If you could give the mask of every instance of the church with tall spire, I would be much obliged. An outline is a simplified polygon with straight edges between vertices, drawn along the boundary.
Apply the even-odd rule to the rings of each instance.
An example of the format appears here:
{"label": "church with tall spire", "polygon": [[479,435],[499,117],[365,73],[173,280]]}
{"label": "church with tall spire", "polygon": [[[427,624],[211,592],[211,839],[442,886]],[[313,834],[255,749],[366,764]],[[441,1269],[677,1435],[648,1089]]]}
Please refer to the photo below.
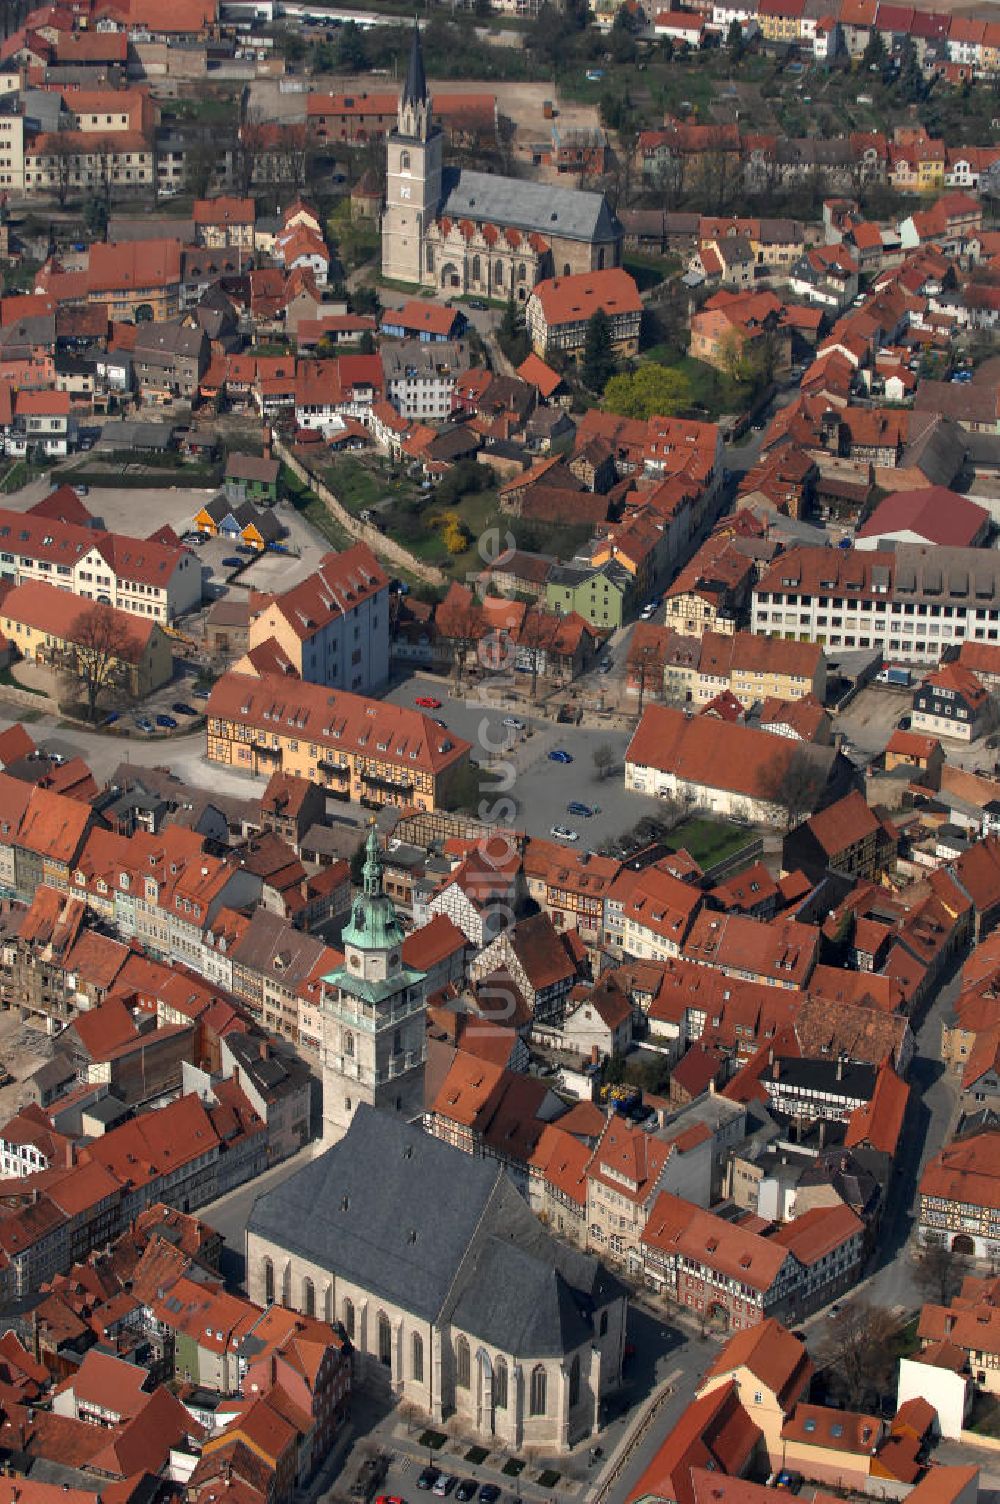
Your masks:
{"label": "church with tall spire", "polygon": [[425,1049],[425,974],[405,965],[402,955],[404,932],[393,903],[384,891],[382,857],[374,824],[366,840],[363,885],[341,937],[344,964],[323,978],[322,1031],[323,1137],[325,1145],[340,1141],[361,1102],[411,1118],[422,1110]]}
{"label": "church with tall spire", "polygon": [[454,295],[471,294],[526,302],[534,285],[545,277],[577,274],[621,265],[623,228],[602,193],[443,166],[443,135],[433,116],[433,101],[428,89],[418,26],[415,22],[406,74],[398,106],[397,122],[387,138],[386,198],[382,216],[382,273],[389,279]]}

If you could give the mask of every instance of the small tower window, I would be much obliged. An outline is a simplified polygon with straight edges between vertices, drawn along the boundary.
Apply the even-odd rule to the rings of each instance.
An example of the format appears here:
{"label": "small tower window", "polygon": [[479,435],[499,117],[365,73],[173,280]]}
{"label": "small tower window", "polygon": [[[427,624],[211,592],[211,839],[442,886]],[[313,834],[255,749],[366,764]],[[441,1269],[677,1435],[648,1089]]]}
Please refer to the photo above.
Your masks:
{"label": "small tower window", "polygon": [[409,151],[403,150],[400,156],[400,171],[411,171],[411,159]]}

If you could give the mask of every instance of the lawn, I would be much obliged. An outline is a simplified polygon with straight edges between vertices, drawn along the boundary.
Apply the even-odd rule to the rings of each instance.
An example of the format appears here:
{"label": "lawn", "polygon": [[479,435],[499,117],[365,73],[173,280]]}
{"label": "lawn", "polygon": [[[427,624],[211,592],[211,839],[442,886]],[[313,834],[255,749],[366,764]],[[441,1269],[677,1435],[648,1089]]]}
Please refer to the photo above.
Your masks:
{"label": "lawn", "polygon": [[343,550],[351,546],[355,541],[335,519],[317,495],[303,484],[287,467],[282,466],[281,481],[283,490],[299,514],[308,522],[338,550]]}
{"label": "lawn", "polygon": [[753,833],[744,827],[717,821],[701,816],[696,816],[685,821],[671,832],[669,839],[671,845],[676,849],[683,847],[704,869],[713,866],[741,849],[754,839]]}
{"label": "lawn", "polygon": [[682,264],[679,257],[670,255],[664,256],[643,256],[635,254],[625,255],[623,264],[625,269],[634,279],[640,291],[647,291],[680,272]]}
{"label": "lawn", "polygon": [[234,123],[236,116],[236,100],[232,97],[221,97],[208,95],[195,98],[176,99],[165,108],[163,116],[187,123],[197,123],[205,125],[228,125]]}
{"label": "lawn", "polygon": [[681,353],[673,345],[661,344],[652,347],[644,353],[647,359],[679,371],[687,378],[690,388],[690,408],[704,411],[711,421],[724,414],[739,414],[747,411],[753,401],[753,383],[734,381],[712,367],[688,355]]}
{"label": "lawn", "polygon": [[994,1396],[976,1391],[974,1395],[972,1411],[966,1427],[970,1431],[991,1438],[1000,1439],[1000,1404]]}
{"label": "lawn", "polygon": [[342,455],[332,459],[322,467],[323,476],[345,508],[355,516],[388,500],[409,501],[417,494],[417,487],[408,479],[375,462],[367,463],[351,455]]}

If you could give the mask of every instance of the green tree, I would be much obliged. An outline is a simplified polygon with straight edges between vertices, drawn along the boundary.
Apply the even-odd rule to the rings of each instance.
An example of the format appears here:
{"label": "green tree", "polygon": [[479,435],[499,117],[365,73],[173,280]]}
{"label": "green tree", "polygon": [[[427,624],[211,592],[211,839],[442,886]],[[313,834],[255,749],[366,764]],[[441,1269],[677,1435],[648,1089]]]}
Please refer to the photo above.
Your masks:
{"label": "green tree", "polygon": [[900,70],[896,85],[900,100],[905,103],[918,103],[925,97],[926,85],[912,37],[904,36],[900,54]]}
{"label": "green tree", "polygon": [[359,352],[366,355],[374,354],[376,349],[375,340],[372,331],[366,329],[361,333],[359,344]]}
{"label": "green tree", "polygon": [[498,339],[501,349],[509,361],[516,366],[522,362],[530,352],[530,343],[525,326],[523,308],[515,300],[511,292],[498,331]]}
{"label": "green tree", "polygon": [[380,299],[376,290],[369,286],[360,286],[354,288],[349,294],[349,304],[351,312],[357,314],[378,317],[381,311]]}
{"label": "green tree", "polygon": [[746,47],[742,26],[738,20],[734,18],[730,25],[727,36],[727,48],[732,61],[736,63],[740,62],[745,55]]}
{"label": "green tree", "polygon": [[864,51],[862,59],[863,64],[866,69],[874,68],[881,69],[886,59],[886,51],[881,32],[873,27],[868,43]]}
{"label": "green tree", "polygon": [[289,29],[282,32],[279,41],[279,50],[286,63],[294,65],[302,61],[306,53],[306,44],[300,33],[296,30]]}
{"label": "green tree", "polygon": [[337,38],[337,69],[346,72],[358,72],[367,70],[371,66],[365,34],[354,21],[349,21],[340,28]]}
{"label": "green tree", "polygon": [[616,364],[612,343],[610,322],[604,309],[598,307],[587,322],[582,365],[582,376],[587,387],[594,392],[603,392],[610,378],[614,375]]}
{"label": "green tree", "polygon": [[654,416],[674,416],[689,406],[691,398],[690,384],[687,377],[676,369],[645,362],[634,373],[621,373],[612,377],[605,388],[603,406],[605,410],[629,417],[644,419]]}

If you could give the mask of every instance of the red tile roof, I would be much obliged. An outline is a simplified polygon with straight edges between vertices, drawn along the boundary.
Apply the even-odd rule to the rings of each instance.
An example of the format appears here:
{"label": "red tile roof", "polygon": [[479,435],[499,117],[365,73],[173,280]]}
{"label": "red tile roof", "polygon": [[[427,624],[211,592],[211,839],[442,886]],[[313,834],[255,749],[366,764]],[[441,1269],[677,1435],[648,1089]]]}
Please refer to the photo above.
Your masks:
{"label": "red tile roof", "polygon": [[586,322],[600,308],[611,318],[622,313],[641,314],[643,304],[634,279],[621,267],[543,280],[536,285],[531,296],[539,302],[548,329],[564,324]]}

